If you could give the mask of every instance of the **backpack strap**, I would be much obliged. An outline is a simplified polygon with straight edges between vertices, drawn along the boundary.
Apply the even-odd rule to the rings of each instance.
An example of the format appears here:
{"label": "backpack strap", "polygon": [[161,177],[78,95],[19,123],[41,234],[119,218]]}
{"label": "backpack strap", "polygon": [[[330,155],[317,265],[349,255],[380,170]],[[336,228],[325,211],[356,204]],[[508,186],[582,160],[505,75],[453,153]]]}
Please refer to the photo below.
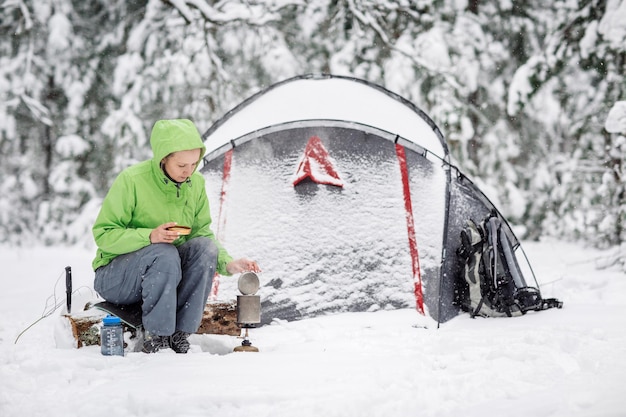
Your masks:
{"label": "backpack strap", "polygon": [[535,307],[535,311],[540,311],[552,308],[556,308],[561,309],[563,306],[563,302],[555,298],[550,298],[546,299],[542,299],[542,301],[540,305],[536,308]]}
{"label": "backpack strap", "polygon": [[469,227],[465,230],[462,230],[460,236],[461,240],[461,244],[457,251],[457,253],[462,260],[465,261],[470,257],[474,255],[477,251],[482,250],[482,248],[484,237],[484,231],[473,220],[469,219],[468,224]]}
{"label": "backpack strap", "polygon": [[484,301],[484,297],[482,297],[479,302],[477,306],[474,310],[470,312],[470,318],[475,318],[482,308]]}

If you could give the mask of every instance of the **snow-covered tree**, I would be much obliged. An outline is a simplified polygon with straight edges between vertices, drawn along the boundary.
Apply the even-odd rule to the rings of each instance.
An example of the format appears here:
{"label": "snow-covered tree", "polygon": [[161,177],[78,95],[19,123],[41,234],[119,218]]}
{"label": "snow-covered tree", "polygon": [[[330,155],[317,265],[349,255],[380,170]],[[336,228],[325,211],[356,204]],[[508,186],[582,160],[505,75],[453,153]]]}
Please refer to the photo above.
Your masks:
{"label": "snow-covered tree", "polygon": [[[106,166],[109,157],[92,152],[101,141],[97,130],[110,103],[108,90],[102,87],[110,76],[106,70],[107,52],[114,48],[116,36],[121,37],[120,22],[132,21],[132,5],[127,7],[124,2],[74,2],[67,0],[18,0],[3,3],[0,47],[3,51],[0,73],[0,89],[5,105],[0,116],[2,146],[9,152],[2,152],[3,195],[0,204],[4,205],[2,227],[6,239],[22,242],[32,239],[47,242],[57,241],[68,218],[76,217],[85,203],[97,195],[92,187],[83,187],[87,195],[75,201],[58,182],[60,173],[70,182],[98,184],[98,169]],[[65,149],[58,141],[64,136],[80,138],[87,146],[66,165],[66,156],[59,154],[58,149]]]}
{"label": "snow-covered tree", "polygon": [[618,101],[610,110],[605,123],[605,129],[610,134],[607,152],[610,158],[607,165],[610,169],[605,172],[603,179],[602,190],[608,201],[610,201],[608,213],[601,225],[609,236],[613,235],[612,244],[619,244],[619,251],[616,259],[621,263],[626,272],[626,101]]}
{"label": "snow-covered tree", "polygon": [[546,152],[538,163],[539,171],[547,174],[531,180],[529,187],[537,198],[529,201],[528,212],[543,228],[544,232],[576,239],[581,238],[600,246],[616,245],[623,241],[618,212],[620,204],[618,191],[620,158],[616,159],[620,145],[602,129],[609,110],[614,103],[626,96],[626,86],[623,75],[626,71],[626,2],[618,0],[605,1],[599,0],[572,4],[564,3],[555,9],[553,28],[549,32],[545,49],[532,56],[518,70],[509,97],[509,112],[513,115],[523,115],[543,128],[540,144]]}
{"label": "snow-covered tree", "polygon": [[[470,174],[513,222],[528,225],[528,238],[548,233],[569,238],[582,238],[602,246],[624,243],[623,132],[603,128],[610,108],[625,99],[626,0],[545,1],[455,0],[311,0],[212,1],[208,0],[15,0],[4,3],[0,18],[0,240],[77,241],[86,236],[101,197],[121,168],[151,156],[148,135],[156,119],[182,116],[193,119],[201,131],[242,100],[270,84],[298,74],[326,72],[359,77],[380,84],[418,104],[440,126],[450,144],[454,162]],[[71,223],[73,233],[65,233]]]}
{"label": "snow-covered tree", "polygon": [[47,18],[42,26],[38,16],[27,1],[5,2],[0,27],[0,95],[0,144],[2,158],[0,167],[2,178],[0,182],[0,229],[5,239],[16,235],[22,239],[32,232],[35,208],[50,192],[48,179],[52,165],[52,156],[54,141],[52,130],[54,119],[51,107],[60,94],[46,59],[47,52],[54,54],[57,44],[48,41]]}

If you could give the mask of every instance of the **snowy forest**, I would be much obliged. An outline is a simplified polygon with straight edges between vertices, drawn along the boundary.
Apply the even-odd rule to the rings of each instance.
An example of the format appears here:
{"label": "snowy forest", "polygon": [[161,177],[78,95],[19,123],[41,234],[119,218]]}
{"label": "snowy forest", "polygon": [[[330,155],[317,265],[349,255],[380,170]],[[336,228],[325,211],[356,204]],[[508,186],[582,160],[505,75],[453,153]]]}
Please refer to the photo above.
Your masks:
{"label": "snowy forest", "polygon": [[148,141],[152,123],[161,118],[191,118],[202,132],[242,100],[274,83],[296,75],[312,73],[347,75],[377,83],[415,103],[435,121],[448,141],[454,162],[482,188],[519,232],[522,239],[533,240],[547,235],[615,250],[615,262],[626,263],[626,0],[311,0],[3,0],[0,11],[0,242],[19,245],[91,244],[91,222],[108,187],[122,168],[152,156]]}

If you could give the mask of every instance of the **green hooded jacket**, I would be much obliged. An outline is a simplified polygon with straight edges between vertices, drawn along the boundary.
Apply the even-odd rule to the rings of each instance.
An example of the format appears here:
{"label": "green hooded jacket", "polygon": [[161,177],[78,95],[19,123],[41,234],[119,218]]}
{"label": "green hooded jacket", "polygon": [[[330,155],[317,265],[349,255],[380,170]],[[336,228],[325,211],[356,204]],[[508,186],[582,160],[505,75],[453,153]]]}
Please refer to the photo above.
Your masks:
{"label": "green hooded jacket", "polygon": [[233,259],[219,243],[210,228],[211,218],[204,177],[195,171],[186,182],[179,184],[168,178],[160,167],[162,159],[172,153],[186,150],[201,149],[200,161],[206,150],[197,128],[191,121],[184,119],[156,121],[152,131],[150,141],[153,152],[153,159],[141,162],[123,170],[115,180],[105,198],[92,230],[98,249],[92,265],[94,270],[109,263],[117,256],[135,251],[151,244],[149,235],[153,229],[166,222],[175,222],[180,225],[190,226],[192,230],[190,235],[179,237],[173,244],[178,246],[195,237],[204,236],[211,238],[217,243],[219,248],[217,272],[223,275],[230,275],[226,270],[226,264]]}

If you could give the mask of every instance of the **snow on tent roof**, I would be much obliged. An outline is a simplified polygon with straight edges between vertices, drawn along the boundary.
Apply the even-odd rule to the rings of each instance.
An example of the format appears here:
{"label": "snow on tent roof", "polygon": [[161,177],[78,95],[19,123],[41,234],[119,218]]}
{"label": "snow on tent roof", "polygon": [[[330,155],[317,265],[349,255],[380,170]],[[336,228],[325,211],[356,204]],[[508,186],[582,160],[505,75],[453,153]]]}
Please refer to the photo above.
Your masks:
{"label": "snow on tent roof", "polygon": [[294,121],[319,120],[344,120],[378,128],[414,143],[444,160],[448,153],[447,147],[439,130],[429,117],[409,101],[379,86],[354,78],[334,76],[302,76],[283,81],[251,97],[232,110],[205,134],[205,138],[210,137],[206,144],[208,153],[219,148],[231,141],[251,132],[270,126],[278,125]]}

